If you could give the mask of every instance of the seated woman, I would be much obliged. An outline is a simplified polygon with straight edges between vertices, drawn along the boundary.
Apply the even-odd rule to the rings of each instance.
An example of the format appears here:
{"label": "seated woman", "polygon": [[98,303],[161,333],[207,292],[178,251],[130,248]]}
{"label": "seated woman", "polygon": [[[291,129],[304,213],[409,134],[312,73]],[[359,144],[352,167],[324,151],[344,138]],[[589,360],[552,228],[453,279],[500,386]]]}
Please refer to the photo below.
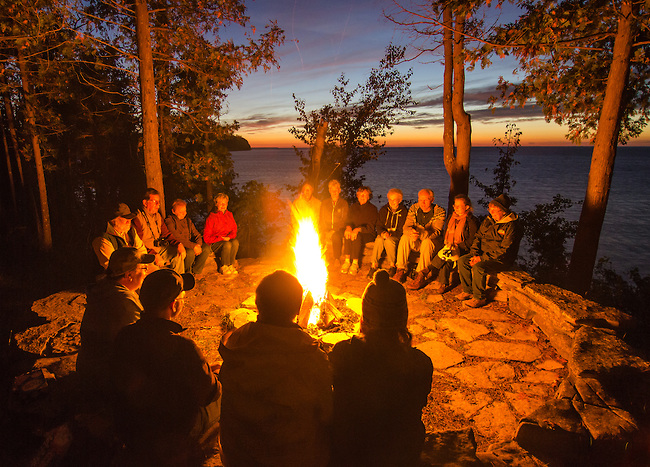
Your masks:
{"label": "seated woman", "polygon": [[444,293],[449,288],[450,282],[450,275],[456,265],[456,261],[462,256],[468,253],[479,225],[472,213],[473,209],[471,201],[468,196],[461,194],[455,196],[453,209],[455,209],[448,221],[444,239],[444,246],[433,259],[430,266],[431,271],[437,271],[437,279],[432,284],[432,292],[440,294]]}
{"label": "seated woman", "polygon": [[387,271],[379,269],[363,294],[361,332],[362,336],[339,342],[328,355],[333,371],[333,386],[334,404],[332,449],[333,465],[342,466],[417,466],[425,435],[425,429],[421,419],[421,414],[431,388],[433,367],[430,358],[421,351],[411,347],[411,335],[407,328],[408,309],[405,288],[398,282],[390,279]]}
{"label": "seated woman", "polygon": [[369,202],[372,195],[371,189],[367,186],[363,186],[358,189],[356,194],[358,202],[351,205],[348,211],[348,216],[344,233],[344,241],[343,245],[344,259],[340,272],[344,274],[348,272],[353,275],[357,274],[359,269],[359,261],[362,257],[364,245],[369,242],[372,242],[375,238],[375,225],[377,221],[378,213],[376,206]]}
{"label": "seated woman", "polygon": [[203,238],[204,242],[209,245],[214,253],[216,260],[220,253],[221,270],[221,274],[238,274],[234,264],[239,245],[237,238],[237,225],[231,212],[227,210],[229,199],[228,195],[220,192],[215,198],[215,206],[206,221]]}

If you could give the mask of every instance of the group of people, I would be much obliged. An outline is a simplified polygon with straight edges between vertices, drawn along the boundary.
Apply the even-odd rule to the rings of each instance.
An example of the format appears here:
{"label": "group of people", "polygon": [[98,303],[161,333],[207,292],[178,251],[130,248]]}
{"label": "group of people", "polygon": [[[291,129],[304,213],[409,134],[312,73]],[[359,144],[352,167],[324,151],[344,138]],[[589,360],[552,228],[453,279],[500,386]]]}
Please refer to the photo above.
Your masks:
{"label": "group of people", "polygon": [[81,328],[82,341],[76,367],[87,392],[110,407],[118,434],[136,465],[190,465],[194,446],[218,426],[223,464],[228,467],[260,465],[296,466],[417,466],[425,435],[421,414],[431,388],[433,366],[428,356],[411,346],[411,335],[407,328],[408,310],[405,288],[379,269],[363,294],[360,336],[336,344],[328,356],[296,322],[303,300],[303,289],[296,277],[280,269],[263,278],[256,289],[257,319],[223,335],[218,349],[224,363],[211,366],[196,343],[180,334],[184,330],[175,320],[183,310],[186,292],[194,288],[194,275],[163,267],[145,276],[147,268],[156,258],[133,247],[118,247],[109,258],[108,276],[99,288],[90,290]]}
{"label": "group of people", "polygon": [[201,274],[211,251],[212,251],[223,274],[236,274],[235,260],[239,246],[237,238],[237,226],[232,213],[228,209],[229,196],[223,193],[218,194],[214,200],[214,208],[207,218],[203,235],[201,235],[187,214],[187,203],[181,199],[174,200],[170,214],[165,220],[160,213],[160,195],[158,191],[149,187],[143,196],[141,208],[134,214],[126,203],[119,203],[110,210],[106,229],[104,233],[93,240],[93,249],[102,268],[106,270],[112,253],[120,247],[128,246],[136,248],[138,252],[154,255],[152,269],[167,267],[181,274],[189,272],[195,275]]}
{"label": "group of people", "polygon": [[340,273],[358,274],[365,245],[374,241],[368,278],[371,278],[380,267],[388,272],[389,276],[401,283],[405,282],[414,265],[415,276],[405,287],[417,291],[432,281],[433,292],[442,294],[450,289],[451,273],[457,268],[463,291],[456,297],[469,307],[480,307],[486,304],[486,284],[488,274],[510,268],[516,259],[522,234],[517,215],[510,210],[511,201],[504,193],[489,203],[489,214],[480,225],[473,213],[473,206],[468,196],[463,194],[454,197],[452,214],[447,218],[445,209],[434,203],[434,191],[426,188],[418,191],[418,201],[407,209],[404,204],[402,191],[394,187],[387,192],[388,203],[379,209],[370,202],[372,190],[364,185],[356,191],[357,202],[351,205],[341,198],[341,185],[336,179],[328,183],[329,198],[321,202],[313,196],[314,188],[308,183],[304,184],[298,197],[292,204],[292,219],[310,217],[319,228],[321,241],[325,250],[327,263],[333,267],[340,260]]}

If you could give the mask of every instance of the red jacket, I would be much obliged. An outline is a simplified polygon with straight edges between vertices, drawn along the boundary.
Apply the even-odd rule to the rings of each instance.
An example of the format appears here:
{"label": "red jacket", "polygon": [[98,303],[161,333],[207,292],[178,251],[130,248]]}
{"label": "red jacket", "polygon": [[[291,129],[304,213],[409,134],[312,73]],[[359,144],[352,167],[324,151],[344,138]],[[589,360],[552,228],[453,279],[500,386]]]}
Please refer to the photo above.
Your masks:
{"label": "red jacket", "polygon": [[223,241],[223,237],[236,238],[237,232],[237,225],[231,212],[227,211],[224,212],[218,211],[216,212],[211,212],[206,221],[203,238],[207,244],[212,244],[219,241]]}

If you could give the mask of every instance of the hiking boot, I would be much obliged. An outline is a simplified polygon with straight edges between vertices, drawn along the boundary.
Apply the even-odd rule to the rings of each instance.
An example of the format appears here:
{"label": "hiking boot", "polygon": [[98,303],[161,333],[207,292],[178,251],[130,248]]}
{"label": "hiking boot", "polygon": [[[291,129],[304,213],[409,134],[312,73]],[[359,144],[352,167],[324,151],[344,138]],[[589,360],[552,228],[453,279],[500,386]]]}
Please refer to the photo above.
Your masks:
{"label": "hiking boot", "polygon": [[358,263],[352,263],[348,271],[350,275],[355,275],[357,274],[359,270],[359,266]]}
{"label": "hiking boot", "polygon": [[412,290],[418,290],[425,286],[426,281],[426,277],[424,273],[422,272],[418,272],[414,281],[407,285],[407,289],[408,288]]}
{"label": "hiking boot", "polygon": [[371,267],[367,275],[368,280],[369,279],[373,279],[374,277],[375,272],[377,271],[377,267],[371,266]]}
{"label": "hiking boot", "polygon": [[458,294],[454,297],[460,301],[464,301],[469,299],[473,296],[471,294],[464,291]]}
{"label": "hiking boot", "polygon": [[393,279],[399,282],[404,282],[405,279],[407,275],[407,270],[403,268],[398,268],[400,269],[397,269],[394,275]]}
{"label": "hiking boot", "polygon": [[345,261],[341,266],[340,272],[343,274],[347,274],[350,268],[350,263],[349,261]]}
{"label": "hiking boot", "polygon": [[471,299],[463,301],[463,305],[469,307],[473,308],[477,308],[485,306],[487,304],[487,300],[485,299],[481,299],[471,298]]}

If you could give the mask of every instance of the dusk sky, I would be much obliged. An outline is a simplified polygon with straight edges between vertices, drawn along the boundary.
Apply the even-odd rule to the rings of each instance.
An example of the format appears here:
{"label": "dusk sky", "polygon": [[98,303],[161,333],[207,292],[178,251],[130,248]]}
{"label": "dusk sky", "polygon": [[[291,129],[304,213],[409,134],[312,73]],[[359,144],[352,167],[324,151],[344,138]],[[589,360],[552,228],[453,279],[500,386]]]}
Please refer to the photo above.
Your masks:
{"label": "dusk sky", "polygon": [[[245,77],[243,87],[230,93],[222,120],[227,123],[237,120],[240,124],[239,134],[247,139],[253,147],[290,147],[298,142],[287,130],[298,123],[292,93],[306,101],[306,110],[311,111],[331,102],[330,92],[343,72],[352,85],[365,82],[371,68],[378,66],[388,44],[407,45],[411,42],[409,35],[384,18],[383,12],[395,8],[392,0],[329,0],[325,1],[299,0],[248,0],[246,4],[252,23],[260,30],[273,18],[285,32],[286,41],[278,50],[279,68]],[[546,123],[538,106],[513,109],[496,108],[494,112],[488,108],[487,99],[495,90],[499,76],[511,78],[516,62],[511,59],[501,60],[494,58],[492,67],[467,73],[465,105],[472,118],[473,125],[472,144],[476,146],[492,146],[492,138],[504,136],[506,123],[515,122],[522,131],[522,145],[571,145],[564,137],[565,129],[554,123]],[[413,99],[418,103],[413,109],[416,113],[393,128],[395,133],[387,138],[387,146],[442,146],[442,96],[443,70],[439,56],[427,55],[399,67],[404,71],[413,67],[412,86]],[[650,145],[650,131],[646,130],[640,138],[631,141],[629,145]]]}

